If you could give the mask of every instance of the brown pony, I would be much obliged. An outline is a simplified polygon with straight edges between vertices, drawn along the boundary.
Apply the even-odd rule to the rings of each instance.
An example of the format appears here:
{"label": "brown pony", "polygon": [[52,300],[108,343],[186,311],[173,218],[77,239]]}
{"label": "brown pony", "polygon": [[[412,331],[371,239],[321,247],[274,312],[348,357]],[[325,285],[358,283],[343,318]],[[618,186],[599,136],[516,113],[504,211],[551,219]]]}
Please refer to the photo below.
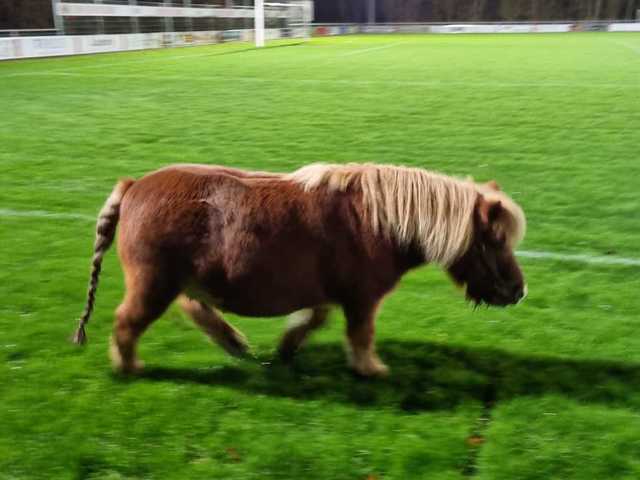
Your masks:
{"label": "brown pony", "polygon": [[330,305],[340,305],[346,314],[350,365],[361,375],[385,374],[387,369],[374,352],[374,320],[381,301],[409,269],[431,262],[442,265],[459,285],[465,287],[468,300],[500,306],[517,303],[525,294],[525,283],[512,249],[524,237],[525,221],[522,210],[493,183],[479,184],[413,168],[368,164],[328,165],[315,163],[289,174],[256,173],[214,166],[178,165],[155,171],[136,181],[123,179],[116,186],[99,215],[87,304],[73,341],[85,343],[85,326],[92,312],[103,255],[112,243],[119,222],[118,249],[125,276],[126,294],[116,313],[110,354],[115,368],[128,373],[142,367],[134,352],[140,335],[176,298],[195,323],[228,352],[240,356],[249,349],[244,336],[220,316],[220,310],[247,316],[274,316],[292,314],[290,324],[279,345],[279,355],[288,360],[311,333],[325,322]]}

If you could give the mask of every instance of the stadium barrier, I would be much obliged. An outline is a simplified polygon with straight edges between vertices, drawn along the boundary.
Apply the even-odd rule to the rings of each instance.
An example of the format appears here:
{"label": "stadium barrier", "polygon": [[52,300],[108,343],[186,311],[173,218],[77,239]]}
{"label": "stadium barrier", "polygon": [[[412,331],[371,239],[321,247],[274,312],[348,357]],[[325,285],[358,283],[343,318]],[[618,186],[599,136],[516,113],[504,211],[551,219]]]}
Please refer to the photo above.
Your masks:
{"label": "stadium barrier", "polygon": [[[87,35],[71,35],[16,37],[0,38],[0,60],[73,55],[138,50],[212,44],[233,41],[239,41],[252,42],[254,38],[254,29],[240,29],[236,30],[159,33]],[[271,40],[301,35],[288,29],[265,29],[266,39]]]}
{"label": "stadium barrier", "polygon": [[[0,60],[99,53],[211,44],[232,41],[243,41],[250,42],[254,40],[254,29],[238,29],[237,30],[114,34],[90,35],[60,35],[13,37],[0,37]],[[311,32],[313,36],[328,36],[361,33],[421,33],[444,34],[479,33],[554,33],[587,31],[640,32],[640,22],[572,22],[570,23],[511,23],[439,24],[378,24],[370,25],[348,24],[313,24]],[[267,40],[271,40],[288,37],[304,36],[305,27],[297,28],[271,28],[265,30]]]}
{"label": "stadium barrier", "polygon": [[640,32],[640,22],[582,22],[516,23],[462,23],[458,24],[438,23],[417,23],[383,24],[362,25],[356,24],[312,24],[312,36],[328,36],[359,33],[378,34],[401,33],[463,34],[468,33],[549,33],[581,32],[588,31],[631,32]]}
{"label": "stadium barrier", "polygon": [[615,32],[640,32],[640,22],[636,22],[634,23],[613,23],[609,25],[608,31]]}

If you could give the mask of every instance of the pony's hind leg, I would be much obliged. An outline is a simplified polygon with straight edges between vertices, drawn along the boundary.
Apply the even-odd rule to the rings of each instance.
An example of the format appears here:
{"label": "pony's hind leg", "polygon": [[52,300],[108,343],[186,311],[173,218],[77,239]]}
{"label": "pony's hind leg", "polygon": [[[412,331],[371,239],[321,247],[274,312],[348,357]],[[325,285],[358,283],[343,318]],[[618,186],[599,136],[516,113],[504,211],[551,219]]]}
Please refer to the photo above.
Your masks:
{"label": "pony's hind leg", "polygon": [[314,330],[318,329],[325,324],[329,311],[329,307],[324,305],[310,309],[306,309],[298,311],[290,315],[288,321],[287,330],[280,342],[278,350],[279,357],[284,361],[290,361],[295,353]]}
{"label": "pony's hind leg", "polygon": [[142,369],[143,363],[137,359],[136,352],[137,342],[148,326],[162,314],[178,293],[178,288],[167,281],[164,275],[144,269],[138,269],[134,272],[125,266],[125,271],[127,290],[124,300],[117,309],[113,334],[111,341],[110,354],[114,370],[124,373],[133,373]]}
{"label": "pony's hind leg", "polygon": [[206,304],[198,300],[192,299],[183,294],[179,297],[178,302],[181,307],[208,336],[230,354],[239,357],[245,356],[249,348],[246,338],[241,332],[228,323],[212,308]]}

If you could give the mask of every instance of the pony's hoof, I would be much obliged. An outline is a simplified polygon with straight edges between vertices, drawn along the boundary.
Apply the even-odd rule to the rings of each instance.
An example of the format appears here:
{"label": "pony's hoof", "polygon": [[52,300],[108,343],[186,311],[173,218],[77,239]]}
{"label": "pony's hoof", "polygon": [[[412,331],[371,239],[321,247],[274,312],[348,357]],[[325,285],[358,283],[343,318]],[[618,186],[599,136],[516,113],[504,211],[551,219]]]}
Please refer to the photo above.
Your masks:
{"label": "pony's hoof", "polygon": [[139,373],[144,370],[144,362],[136,358],[134,358],[128,361],[124,359],[112,336],[110,340],[109,354],[112,366],[114,372],[119,374],[130,375]]}
{"label": "pony's hoof", "polygon": [[144,370],[145,365],[143,361],[139,360],[136,360],[130,364],[113,364],[113,369],[114,373],[121,375],[127,376],[131,376],[141,374]]}
{"label": "pony's hoof", "polygon": [[389,375],[390,371],[389,367],[382,362],[378,359],[369,359],[367,361],[352,365],[353,370],[359,375],[365,377],[385,377]]}

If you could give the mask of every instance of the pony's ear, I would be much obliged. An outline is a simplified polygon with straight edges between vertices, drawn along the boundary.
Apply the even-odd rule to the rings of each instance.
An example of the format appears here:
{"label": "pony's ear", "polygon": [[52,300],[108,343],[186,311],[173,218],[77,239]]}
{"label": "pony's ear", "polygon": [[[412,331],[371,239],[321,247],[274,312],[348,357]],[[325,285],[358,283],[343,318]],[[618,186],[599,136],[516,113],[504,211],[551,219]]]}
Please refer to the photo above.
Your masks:
{"label": "pony's ear", "polygon": [[485,185],[489,188],[495,191],[500,191],[501,189],[498,183],[494,180],[491,180],[485,183]]}
{"label": "pony's ear", "polygon": [[479,218],[482,224],[486,227],[490,227],[500,214],[503,208],[500,200],[487,200],[483,195],[479,195],[477,202],[477,210]]}

